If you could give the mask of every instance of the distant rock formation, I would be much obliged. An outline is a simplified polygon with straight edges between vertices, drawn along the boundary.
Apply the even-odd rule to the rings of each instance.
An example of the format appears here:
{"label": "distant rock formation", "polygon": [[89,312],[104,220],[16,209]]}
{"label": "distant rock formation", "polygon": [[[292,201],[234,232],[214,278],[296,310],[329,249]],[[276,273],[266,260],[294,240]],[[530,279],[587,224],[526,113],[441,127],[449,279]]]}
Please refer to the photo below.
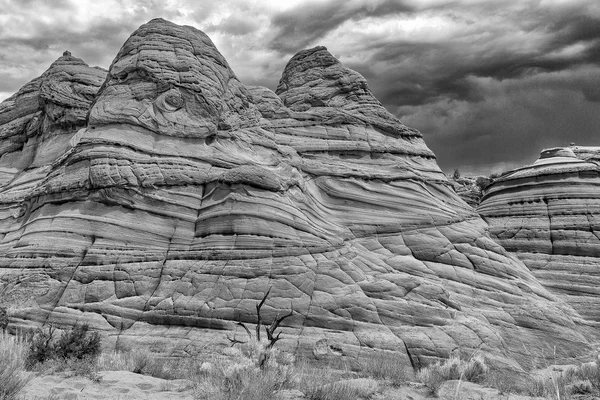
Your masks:
{"label": "distant rock formation", "polygon": [[489,224],[492,236],[503,246],[524,262],[544,286],[574,307],[584,319],[583,324],[600,323],[600,236],[600,166],[596,161],[599,148],[569,147],[542,150],[540,158],[531,165],[505,173],[489,186],[478,210]]}
{"label": "distant rock formation", "polygon": [[[549,357],[561,362],[590,356],[589,345],[571,318],[573,310],[546,290],[530,272],[488,236],[486,223],[456,195],[418,131],[404,126],[374,98],[364,78],[340,63],[323,46],[299,52],[287,64],[276,92],[262,87],[244,87],[204,32],[157,18],[142,26],[124,43],[90,109],[86,128],[48,142],[40,170],[31,169],[25,160],[0,189],[0,274],[2,299],[13,307],[11,323],[24,327],[50,322],[67,325],[82,320],[120,340],[161,341],[175,354],[226,341],[224,330],[234,329],[236,321],[255,322],[255,304],[270,287],[272,291],[262,311],[266,322],[293,309],[294,315],[283,322],[282,347],[320,357],[361,357],[392,350],[409,366],[418,367],[455,352],[483,351],[491,361],[516,370],[531,367],[534,360]],[[18,118],[38,111],[10,111],[21,93],[2,106],[3,138],[9,143],[39,140],[36,132],[13,134],[5,128]],[[84,116],[102,72],[82,67],[90,96],[75,103]],[[0,160],[26,159],[27,146],[9,145]],[[33,82],[26,86],[31,105],[41,98]]]}
{"label": "distant rock formation", "polygon": [[493,178],[482,176],[465,176],[455,177],[449,174],[448,180],[460,198],[473,208],[475,208],[479,205],[483,195],[483,191],[493,180]]}

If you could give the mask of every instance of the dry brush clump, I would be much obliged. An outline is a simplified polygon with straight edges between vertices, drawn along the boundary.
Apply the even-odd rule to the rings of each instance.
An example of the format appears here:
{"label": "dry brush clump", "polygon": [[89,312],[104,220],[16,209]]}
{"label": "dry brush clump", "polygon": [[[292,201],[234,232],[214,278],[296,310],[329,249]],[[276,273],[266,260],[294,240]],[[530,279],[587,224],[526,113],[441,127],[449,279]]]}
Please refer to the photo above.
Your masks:
{"label": "dry brush clump", "polygon": [[554,400],[566,400],[586,398],[596,398],[600,397],[600,362],[592,362],[569,368],[564,371],[551,371],[550,374],[532,376],[528,383],[526,395],[543,397]]}
{"label": "dry brush clump", "polygon": [[360,376],[369,377],[387,382],[392,386],[397,387],[405,384],[409,382],[410,374],[404,362],[399,356],[392,354],[379,354],[379,355],[367,358],[359,362]]}
{"label": "dry brush clump", "polygon": [[7,400],[17,399],[19,393],[26,385],[32,377],[25,369],[28,350],[27,343],[20,337],[16,336],[12,336],[6,333],[0,333],[0,399]]}
{"label": "dry brush clump", "polygon": [[489,370],[485,362],[484,358],[478,355],[465,360],[456,355],[452,355],[451,357],[444,361],[429,366],[420,370],[417,374],[417,379],[424,384],[429,389],[431,393],[436,394],[444,382],[451,380],[467,381],[475,383],[480,383],[484,381],[488,374]]}
{"label": "dry brush clump", "polygon": [[28,355],[28,366],[32,368],[39,364],[42,364],[49,361],[80,360],[95,360],[101,352],[101,339],[99,333],[90,331],[88,325],[74,325],[71,329],[65,330],[58,336],[55,327],[51,326],[44,330],[39,329],[31,336]]}

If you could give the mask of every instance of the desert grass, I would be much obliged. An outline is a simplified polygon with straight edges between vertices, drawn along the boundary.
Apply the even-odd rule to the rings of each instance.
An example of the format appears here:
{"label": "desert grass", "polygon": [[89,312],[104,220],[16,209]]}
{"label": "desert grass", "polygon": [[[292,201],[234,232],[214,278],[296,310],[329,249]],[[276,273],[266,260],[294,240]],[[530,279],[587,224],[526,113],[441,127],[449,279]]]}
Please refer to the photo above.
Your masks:
{"label": "desert grass", "polygon": [[[222,348],[218,354],[202,360],[201,356],[177,358],[160,357],[152,351],[138,349],[134,351],[122,350],[102,353],[97,357],[88,358],[52,359],[36,365],[33,371],[40,374],[81,375],[97,381],[99,371],[120,370],[138,373],[164,379],[160,386],[163,391],[176,391],[191,390],[195,399],[234,400],[251,399],[255,400],[276,398],[285,390],[297,391],[307,400],[354,400],[370,398],[391,388],[407,385],[415,378],[408,369],[403,359],[390,353],[348,362],[341,358],[318,360],[297,359],[290,354],[268,346],[268,342],[249,341]],[[551,371],[551,375],[531,375],[530,386],[525,394],[549,399],[566,400],[581,398],[597,398],[600,394],[600,366],[596,363],[588,363],[562,371]],[[454,356],[422,369],[416,374],[416,378],[434,395],[446,381],[459,381],[454,398],[461,398],[461,382],[469,381],[500,389],[504,393],[508,392],[505,380],[498,379],[500,371],[490,371],[482,356],[476,355],[466,360]],[[31,375],[26,372],[27,342],[4,334],[0,343],[1,358],[8,361],[3,364],[0,375],[1,399],[16,399]],[[172,382],[181,379],[185,382]]]}
{"label": "desert grass", "polygon": [[6,400],[10,400],[18,398],[19,393],[27,384],[32,377],[25,369],[25,363],[27,358],[28,348],[27,343],[21,338],[16,336],[12,336],[6,333],[0,333],[0,399]]}
{"label": "desert grass", "polygon": [[198,374],[193,378],[195,382],[195,397],[199,399],[232,400],[268,399],[273,398],[278,391],[295,387],[296,383],[296,371],[291,358],[272,348],[265,364],[261,363],[263,344],[250,342],[240,347],[233,347],[224,349],[223,354],[212,361],[201,364],[198,370]]}
{"label": "desert grass", "polygon": [[370,357],[360,361],[359,364],[360,376],[373,378],[379,380],[387,381],[392,387],[398,387],[408,383],[410,374],[404,361],[399,356],[392,354],[385,355],[380,355],[376,357]]}
{"label": "desert grass", "polygon": [[535,375],[531,377],[526,391],[526,395],[543,397],[548,399],[557,400],[568,400],[582,398],[596,398],[600,397],[600,364],[596,362],[578,365],[577,367],[571,367],[564,371],[551,371],[550,375]]}
{"label": "desert grass", "polygon": [[451,380],[466,381],[477,383],[483,382],[486,378],[489,371],[482,356],[477,355],[466,360],[462,360],[459,356],[453,355],[443,362],[438,362],[428,367],[421,369],[417,374],[417,379],[425,385],[432,394],[436,394],[444,382]]}

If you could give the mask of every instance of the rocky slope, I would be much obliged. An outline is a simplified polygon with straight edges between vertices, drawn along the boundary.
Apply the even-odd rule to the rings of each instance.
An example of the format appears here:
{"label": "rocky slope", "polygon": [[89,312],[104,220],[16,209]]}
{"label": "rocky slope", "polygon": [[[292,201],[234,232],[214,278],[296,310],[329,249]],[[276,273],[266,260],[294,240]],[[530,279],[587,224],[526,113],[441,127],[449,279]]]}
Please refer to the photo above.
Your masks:
{"label": "rocky slope", "polygon": [[[597,267],[600,263],[600,239],[598,235],[600,220],[600,166],[592,160],[598,149],[579,147],[575,148],[556,148],[544,150],[538,160],[531,165],[505,173],[489,187],[478,210],[489,224],[492,236],[508,250],[515,253],[529,268],[544,286],[573,306],[584,319],[581,323],[588,325],[600,322],[600,272]],[[586,162],[581,158],[592,159]]]}
{"label": "rocky slope", "polygon": [[[236,321],[255,322],[255,303],[272,287],[261,316],[267,323],[293,309],[293,316],[285,320],[280,346],[319,357],[363,357],[383,351],[396,351],[408,366],[418,367],[458,350],[468,355],[479,349],[493,362],[515,369],[532,367],[533,361],[555,356],[558,363],[589,356],[588,340],[576,329],[572,309],[546,290],[523,264],[488,237],[486,223],[456,195],[418,131],[404,126],[373,97],[364,78],[340,63],[323,46],[298,52],[286,66],[277,90],[242,85],[205,33],[156,18],[135,31],[117,55],[90,110],[86,128],[50,142],[44,161],[22,162],[0,189],[1,218],[0,265],[3,300],[12,306],[12,325],[25,327],[46,323],[69,324],[86,321],[117,340],[159,343],[174,354],[196,351],[213,343],[226,343],[224,330],[234,330]],[[13,145],[0,160],[28,160],[25,150]],[[14,123],[18,114],[2,111],[3,127]],[[21,135],[5,133],[8,143],[22,142]],[[32,104],[43,95],[27,88]],[[85,110],[89,99],[76,104]],[[27,133],[32,140],[45,134]]]}

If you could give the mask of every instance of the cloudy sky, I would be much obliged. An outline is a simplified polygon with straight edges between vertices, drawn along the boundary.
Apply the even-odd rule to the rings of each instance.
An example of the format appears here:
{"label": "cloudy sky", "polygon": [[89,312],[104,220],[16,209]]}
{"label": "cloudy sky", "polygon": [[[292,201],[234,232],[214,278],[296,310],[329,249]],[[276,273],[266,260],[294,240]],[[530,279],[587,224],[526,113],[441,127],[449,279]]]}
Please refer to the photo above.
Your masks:
{"label": "cloudy sky", "polygon": [[0,101],[43,72],[66,49],[93,66],[108,67],[122,44],[137,27],[153,18],[161,17],[176,23],[195,26],[209,35],[243,82],[275,88],[286,62],[298,50],[323,44],[345,64],[366,77],[372,90],[385,107],[408,125],[421,130],[428,145],[437,155],[439,165],[448,173],[457,168],[463,173],[492,173],[533,162],[543,147],[569,145],[600,145],[600,0],[281,0],[146,0],[0,0]]}

